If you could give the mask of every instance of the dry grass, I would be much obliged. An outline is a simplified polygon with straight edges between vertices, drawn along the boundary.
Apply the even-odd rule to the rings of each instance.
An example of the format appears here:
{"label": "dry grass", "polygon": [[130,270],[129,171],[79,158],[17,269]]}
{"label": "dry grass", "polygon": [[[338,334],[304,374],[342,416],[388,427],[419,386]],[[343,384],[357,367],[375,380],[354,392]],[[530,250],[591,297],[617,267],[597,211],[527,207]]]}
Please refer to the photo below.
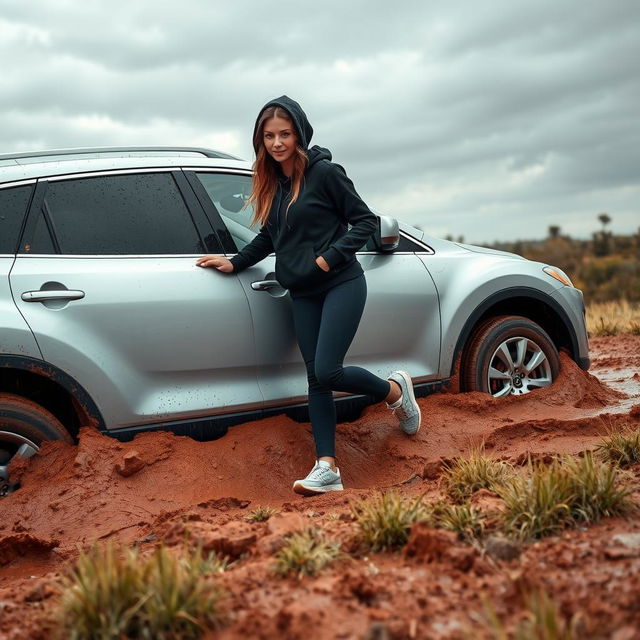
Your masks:
{"label": "dry grass", "polygon": [[598,458],[587,452],[582,458],[562,456],[548,466],[540,463],[531,463],[523,475],[516,476],[498,491],[505,503],[503,527],[506,534],[524,539],[538,538],[556,533],[579,522],[592,523],[604,517],[625,514],[635,505],[630,499],[631,489],[621,482],[618,468]]}
{"label": "dry grass", "polygon": [[449,496],[455,501],[464,502],[476,491],[483,488],[493,490],[505,483],[513,473],[513,468],[505,462],[494,460],[485,454],[483,448],[480,447],[471,451],[467,457],[456,458],[446,466],[441,477],[441,485]]}
{"label": "dry grass", "polygon": [[429,519],[429,513],[420,496],[412,501],[405,500],[393,492],[386,492],[357,503],[351,510],[359,530],[357,537],[359,542],[364,549],[372,551],[379,551],[401,547],[407,542],[411,526],[416,522]]}
{"label": "dry grass", "polygon": [[258,506],[250,511],[244,519],[250,522],[264,522],[268,520],[272,516],[278,513],[277,509],[267,506]]}
{"label": "dry grass", "polygon": [[[544,590],[534,590],[525,596],[525,602],[526,608],[522,618],[515,626],[512,632],[509,632],[505,621],[500,619],[491,605],[485,603],[485,616],[489,633],[481,636],[488,639],[495,640],[575,640],[582,637],[578,630],[580,619],[577,615],[571,620],[566,619],[561,613],[558,604],[552,600]],[[475,632],[468,637],[478,638],[478,634]]]}
{"label": "dry grass", "polygon": [[276,564],[274,570],[276,574],[282,576],[295,575],[300,578],[306,575],[314,576],[341,555],[339,542],[327,538],[322,530],[315,528],[310,528],[303,531],[297,532],[289,536],[285,544],[276,554]]}
{"label": "dry grass", "polygon": [[612,432],[597,445],[595,450],[603,459],[613,464],[621,466],[629,466],[640,462],[640,431],[628,430],[618,432]]}
{"label": "dry grass", "polygon": [[79,559],[63,581],[58,613],[61,637],[72,640],[114,640],[122,638],[153,638],[157,640],[171,640],[198,638],[209,628],[217,626],[222,620],[219,602],[223,596],[222,591],[207,577],[225,567],[215,556],[203,555],[199,549],[184,554],[173,554],[161,546],[145,559],[134,549],[119,549],[110,544],[103,548],[94,547],[89,553],[81,553]]}
{"label": "dry grass", "polygon": [[431,506],[431,514],[429,520],[433,527],[447,530],[455,532],[468,541],[479,538],[483,535],[485,517],[480,510],[468,503],[458,504],[450,504],[443,501],[440,501]]}
{"label": "dry grass", "polygon": [[640,335],[640,304],[632,304],[624,300],[616,302],[594,303],[587,306],[586,311],[586,320],[587,330],[590,336],[598,337],[615,335],[623,333],[636,335]]}

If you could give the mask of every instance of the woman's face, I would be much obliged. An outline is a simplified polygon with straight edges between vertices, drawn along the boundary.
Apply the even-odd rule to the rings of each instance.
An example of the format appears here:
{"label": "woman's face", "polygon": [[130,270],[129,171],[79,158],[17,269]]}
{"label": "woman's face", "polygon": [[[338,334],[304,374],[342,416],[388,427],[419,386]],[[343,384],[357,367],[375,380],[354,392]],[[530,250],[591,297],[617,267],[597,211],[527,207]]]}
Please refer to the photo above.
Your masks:
{"label": "woman's face", "polygon": [[296,150],[296,145],[298,139],[292,122],[280,117],[276,116],[267,120],[264,125],[263,134],[263,141],[266,151],[277,161],[286,165],[292,160]]}

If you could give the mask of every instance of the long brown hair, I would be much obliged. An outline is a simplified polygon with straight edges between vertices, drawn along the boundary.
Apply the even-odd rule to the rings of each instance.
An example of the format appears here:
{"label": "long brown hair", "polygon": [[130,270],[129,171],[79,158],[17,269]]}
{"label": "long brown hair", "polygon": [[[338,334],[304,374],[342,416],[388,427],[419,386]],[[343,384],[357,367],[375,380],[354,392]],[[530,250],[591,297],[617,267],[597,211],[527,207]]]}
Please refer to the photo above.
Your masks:
{"label": "long brown hair", "polygon": [[[254,146],[257,150],[253,170],[252,190],[247,205],[254,204],[254,210],[252,223],[263,225],[267,222],[272,202],[276,193],[278,177],[277,170],[277,162],[267,153],[263,140],[265,123],[270,118],[279,117],[293,123],[290,114],[284,109],[273,105],[262,112],[255,130],[254,141]],[[287,210],[298,198],[308,160],[307,156],[303,148],[297,142],[291,179],[292,187],[292,196]]]}

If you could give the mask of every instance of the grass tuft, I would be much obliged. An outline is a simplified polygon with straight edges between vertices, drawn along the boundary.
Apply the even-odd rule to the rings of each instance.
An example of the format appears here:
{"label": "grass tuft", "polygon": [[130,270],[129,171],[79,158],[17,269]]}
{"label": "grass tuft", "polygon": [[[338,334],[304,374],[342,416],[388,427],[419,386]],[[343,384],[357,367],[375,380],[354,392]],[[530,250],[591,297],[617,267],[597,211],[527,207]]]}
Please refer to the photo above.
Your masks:
{"label": "grass tuft", "polygon": [[557,459],[548,466],[541,463],[530,463],[527,475],[516,476],[498,492],[507,506],[503,516],[503,525],[505,533],[525,539],[538,538],[556,533],[579,522],[593,523],[605,516],[620,515],[630,510],[633,505],[630,498],[631,489],[621,485],[617,468],[596,458],[590,452],[581,458],[566,456]]}
{"label": "grass tuft", "polygon": [[314,528],[310,528],[303,531],[297,532],[289,536],[284,546],[277,552],[276,557],[275,574],[282,576],[294,574],[300,578],[305,575],[314,576],[341,555],[339,542],[327,538],[322,530]]}
{"label": "grass tuft", "polygon": [[250,522],[264,522],[268,520],[272,516],[278,513],[277,509],[267,506],[258,506],[249,512],[244,519]]}
{"label": "grass tuft", "polygon": [[620,301],[612,301],[601,303],[592,303],[587,306],[586,313],[586,323],[588,332],[590,336],[601,336],[616,335],[619,333],[630,333],[636,335],[640,335],[640,304],[636,303],[630,303],[624,299]]}
{"label": "grass tuft", "polygon": [[475,492],[483,488],[494,490],[502,485],[511,477],[513,470],[511,466],[504,462],[495,460],[486,455],[481,447],[470,452],[469,456],[456,458],[446,466],[441,477],[442,486],[450,497],[455,501],[464,502]]}
{"label": "grass tuft", "polygon": [[72,569],[63,581],[58,613],[61,624],[61,636],[73,640],[114,640],[124,637],[164,640],[199,638],[207,628],[218,626],[223,621],[219,603],[223,595],[222,591],[208,580],[207,576],[222,569],[225,565],[213,555],[203,555],[200,549],[181,555],[173,555],[164,547],[159,547],[149,556],[143,559],[135,549],[120,550],[110,544],[103,548],[94,547],[89,553],[82,553]]}
{"label": "grass tuft", "polygon": [[612,321],[600,316],[598,320],[593,327],[592,334],[595,337],[602,337],[615,336],[621,333],[620,327],[618,323]]}
{"label": "grass tuft", "polygon": [[456,532],[461,536],[469,541],[482,537],[484,530],[484,525],[485,517],[480,510],[468,503],[458,504],[451,504],[441,501],[432,506],[430,521],[433,527]]}
{"label": "grass tuft", "polygon": [[411,526],[416,522],[429,519],[429,513],[420,496],[412,501],[403,500],[398,494],[392,492],[386,492],[359,502],[351,509],[358,528],[358,539],[362,547],[373,552],[402,547],[407,542]]}
{"label": "grass tuft", "polygon": [[[485,613],[491,632],[491,639],[497,640],[577,640],[580,636],[578,629],[580,619],[577,615],[570,621],[562,615],[556,602],[555,603],[543,589],[531,591],[525,598],[526,608],[523,619],[519,621],[511,633],[508,632],[505,622],[499,619],[491,605],[485,604]],[[478,637],[474,632],[473,637]]]}
{"label": "grass tuft", "polygon": [[627,430],[619,432],[612,432],[596,446],[595,451],[606,461],[619,466],[626,466],[636,464],[640,462],[640,431]]}

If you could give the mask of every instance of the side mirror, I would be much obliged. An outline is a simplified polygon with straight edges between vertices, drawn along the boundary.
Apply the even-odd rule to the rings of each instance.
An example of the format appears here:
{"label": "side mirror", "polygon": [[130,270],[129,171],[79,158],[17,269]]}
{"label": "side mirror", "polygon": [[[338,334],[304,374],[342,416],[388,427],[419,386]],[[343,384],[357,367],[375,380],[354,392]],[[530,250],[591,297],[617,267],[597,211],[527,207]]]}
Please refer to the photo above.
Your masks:
{"label": "side mirror", "polygon": [[378,227],[374,235],[374,244],[377,251],[386,252],[393,252],[398,248],[400,239],[398,221],[394,218],[389,216],[377,215]]}

